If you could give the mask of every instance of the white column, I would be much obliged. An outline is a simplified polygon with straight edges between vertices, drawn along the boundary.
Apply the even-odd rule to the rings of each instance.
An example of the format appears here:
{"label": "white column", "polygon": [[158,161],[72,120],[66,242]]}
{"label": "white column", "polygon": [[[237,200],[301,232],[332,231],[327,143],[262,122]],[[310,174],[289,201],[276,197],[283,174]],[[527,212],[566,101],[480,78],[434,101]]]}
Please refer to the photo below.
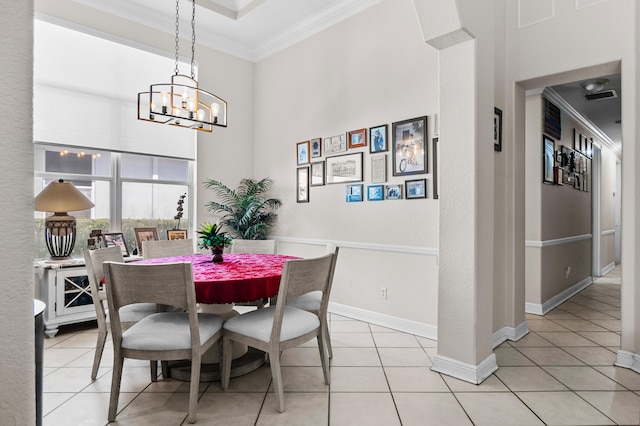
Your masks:
{"label": "white column", "polygon": [[0,18],[0,25],[3,33],[0,45],[0,87],[4,88],[3,100],[0,104],[0,153],[0,197],[3,207],[3,218],[0,222],[0,268],[2,272],[2,296],[0,300],[0,347],[0,423],[8,425],[35,425],[35,369],[33,299],[34,294],[33,187],[32,96],[33,56],[33,0],[26,0],[17,2],[5,3]]}

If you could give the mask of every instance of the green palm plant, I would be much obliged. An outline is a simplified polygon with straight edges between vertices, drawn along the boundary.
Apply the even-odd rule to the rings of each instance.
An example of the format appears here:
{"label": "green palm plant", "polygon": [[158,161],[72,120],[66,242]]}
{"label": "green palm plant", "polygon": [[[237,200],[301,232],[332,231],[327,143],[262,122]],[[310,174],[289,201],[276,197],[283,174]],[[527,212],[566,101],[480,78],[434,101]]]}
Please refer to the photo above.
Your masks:
{"label": "green palm plant", "polygon": [[240,184],[235,190],[229,188],[217,180],[209,179],[204,182],[206,188],[213,189],[219,201],[210,201],[205,206],[213,213],[222,213],[221,223],[225,225],[236,238],[258,240],[266,239],[269,231],[277,216],[273,211],[282,206],[282,202],[275,198],[267,198],[266,194],[273,182],[269,177],[259,180],[245,178],[241,180]]}

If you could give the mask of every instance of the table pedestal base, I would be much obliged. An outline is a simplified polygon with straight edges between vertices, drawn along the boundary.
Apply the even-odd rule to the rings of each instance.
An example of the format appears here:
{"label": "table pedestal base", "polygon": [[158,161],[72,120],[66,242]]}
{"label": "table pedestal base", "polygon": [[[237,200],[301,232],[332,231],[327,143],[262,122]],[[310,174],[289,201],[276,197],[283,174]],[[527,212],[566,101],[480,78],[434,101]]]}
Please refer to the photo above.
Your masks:
{"label": "table pedestal base", "polygon": [[[247,374],[261,367],[265,362],[265,353],[254,348],[248,348],[248,351],[242,356],[232,360],[231,371],[230,377],[232,378]],[[182,361],[173,361],[169,362],[169,377],[179,380],[186,381],[190,381],[191,369],[191,363],[187,360]],[[218,363],[212,364],[201,363],[200,382],[220,381],[220,366]]]}

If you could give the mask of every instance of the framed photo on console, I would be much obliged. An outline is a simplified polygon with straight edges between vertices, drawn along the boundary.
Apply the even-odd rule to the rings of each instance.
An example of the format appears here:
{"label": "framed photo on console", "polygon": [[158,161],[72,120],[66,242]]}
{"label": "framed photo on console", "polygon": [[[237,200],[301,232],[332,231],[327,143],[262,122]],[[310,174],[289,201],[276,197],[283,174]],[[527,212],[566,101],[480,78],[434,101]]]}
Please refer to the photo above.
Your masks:
{"label": "framed photo on console", "polygon": [[121,248],[122,253],[123,257],[130,257],[129,251],[127,247],[123,233],[103,233],[102,236],[104,247],[112,247],[117,246]]}
{"label": "framed photo on console", "polygon": [[167,239],[170,240],[176,240],[187,239],[187,230],[175,229],[173,230],[167,230]]}

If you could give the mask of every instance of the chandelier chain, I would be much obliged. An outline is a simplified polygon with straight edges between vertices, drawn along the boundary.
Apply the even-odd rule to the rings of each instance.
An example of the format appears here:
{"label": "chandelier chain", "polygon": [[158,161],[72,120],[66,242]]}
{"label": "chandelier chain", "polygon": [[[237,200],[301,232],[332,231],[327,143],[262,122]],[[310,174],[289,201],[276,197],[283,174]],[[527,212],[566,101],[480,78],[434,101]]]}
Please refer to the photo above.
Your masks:
{"label": "chandelier chain", "polygon": [[175,66],[174,71],[175,75],[179,75],[179,18],[179,0],[176,0],[176,10],[175,33]]}
{"label": "chandelier chain", "polygon": [[191,60],[191,78],[195,80],[195,71],[194,73],[195,65],[195,43],[196,39],[195,32],[195,13],[196,7],[195,0],[192,0],[192,19],[191,23],[192,29],[192,37]]}

